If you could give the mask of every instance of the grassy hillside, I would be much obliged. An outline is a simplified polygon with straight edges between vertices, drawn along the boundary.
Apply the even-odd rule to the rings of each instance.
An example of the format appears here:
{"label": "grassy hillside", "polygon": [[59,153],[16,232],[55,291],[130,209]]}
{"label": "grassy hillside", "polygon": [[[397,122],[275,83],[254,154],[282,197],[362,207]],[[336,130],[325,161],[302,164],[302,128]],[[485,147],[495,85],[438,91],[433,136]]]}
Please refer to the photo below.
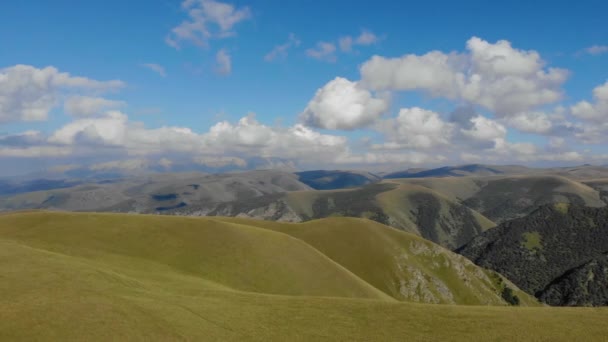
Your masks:
{"label": "grassy hillside", "polygon": [[120,264],[139,269],[141,263],[153,263],[172,268],[176,272],[199,277],[216,284],[238,290],[276,294],[357,297],[383,299],[389,298],[305,243],[286,235],[267,230],[210,219],[177,218],[149,216],[101,214],[39,213],[17,214],[0,216],[0,238],[8,240],[34,248],[76,257]]}
{"label": "grassy hillside", "polygon": [[467,259],[458,255],[416,235],[395,230],[375,222],[351,218],[334,218],[312,221],[301,224],[282,224],[234,218],[224,218],[223,220],[262,227],[291,235],[308,243],[370,284],[396,299],[415,302],[452,304],[487,305],[505,305],[502,295],[503,286],[508,283],[520,300],[522,305],[537,305],[536,301],[496,274],[479,268]]}
{"label": "grassy hillside", "polygon": [[602,274],[606,268],[605,254],[608,250],[608,207],[600,208],[583,207],[564,203],[543,206],[528,216],[506,222],[482,234],[458,251],[481,266],[492,269],[506,276],[521,288],[554,305],[604,305],[608,300],[608,277]]}
{"label": "grassy hillside", "polygon": [[[96,341],[119,340],[220,340],[224,341],[263,340],[374,340],[391,341],[414,340],[602,340],[608,332],[605,322],[606,309],[540,307],[536,308],[436,305],[401,303],[382,295],[302,241],[278,232],[215,220],[98,214],[21,213],[0,215],[0,340],[79,340]],[[295,293],[297,297],[237,290],[233,288]],[[305,225],[288,225],[295,237],[302,226],[317,227],[312,222]],[[339,295],[330,297],[309,296],[313,293]],[[240,262],[234,265],[232,258],[240,255]],[[308,279],[299,278],[306,271]],[[328,289],[318,289],[319,282]],[[220,259],[213,259],[214,254],[222,255]]]}
{"label": "grassy hillside", "polygon": [[313,191],[293,192],[285,194],[282,200],[286,207],[297,217],[304,221],[308,220],[334,216],[349,217],[361,217],[373,220],[405,231],[414,233],[450,249],[456,248],[467,242],[475,236],[496,225],[479,213],[466,207],[456,200],[426,187],[412,184],[404,184],[391,180],[378,183],[355,189],[327,191]]}
{"label": "grassy hillside", "polygon": [[587,185],[565,177],[545,174],[546,175],[519,175],[483,177],[404,179],[394,181],[406,184],[413,184],[427,187],[455,200],[459,201],[464,205],[482,214],[494,222],[499,223],[527,215],[542,205],[554,203],[569,203],[596,207],[600,207],[605,205],[600,196],[600,192]]}

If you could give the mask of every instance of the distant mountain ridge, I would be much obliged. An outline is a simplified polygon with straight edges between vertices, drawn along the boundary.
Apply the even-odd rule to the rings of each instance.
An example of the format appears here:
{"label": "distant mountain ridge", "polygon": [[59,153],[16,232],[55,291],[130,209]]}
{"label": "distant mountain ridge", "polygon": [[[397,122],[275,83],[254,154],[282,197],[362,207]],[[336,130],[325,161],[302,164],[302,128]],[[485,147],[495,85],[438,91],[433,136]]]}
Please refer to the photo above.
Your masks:
{"label": "distant mountain ridge", "polygon": [[530,172],[529,168],[523,166],[511,165],[494,165],[472,164],[456,166],[448,166],[432,169],[419,171],[415,172],[405,171],[391,173],[383,175],[385,179],[406,178],[448,177],[479,176],[485,176],[507,174],[525,173]]}
{"label": "distant mountain ridge", "polygon": [[361,171],[322,170],[315,170],[311,171],[296,172],[300,181],[317,190],[331,190],[358,187],[379,181],[382,178],[372,173]]}

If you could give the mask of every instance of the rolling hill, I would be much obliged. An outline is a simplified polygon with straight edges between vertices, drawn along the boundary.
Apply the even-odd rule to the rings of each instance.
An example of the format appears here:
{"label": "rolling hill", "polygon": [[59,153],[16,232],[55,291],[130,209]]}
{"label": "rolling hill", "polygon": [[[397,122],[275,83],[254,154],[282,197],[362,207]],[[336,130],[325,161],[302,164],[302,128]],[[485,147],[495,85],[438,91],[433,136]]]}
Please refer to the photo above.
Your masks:
{"label": "rolling hill", "polygon": [[[389,229],[364,220],[336,218],[300,224],[281,224],[239,219],[166,217],[139,215],[31,212],[0,215],[0,338],[4,340],[208,340],[382,340],[386,341],[444,339],[465,341],[473,339],[600,340],[608,333],[604,320],[606,309],[532,307],[433,305],[397,301],[358,276],[365,274],[369,280],[381,285],[383,278],[394,270],[372,272],[371,261],[350,270],[345,266],[358,264],[353,258],[377,260],[383,268],[395,262],[382,246],[397,243],[411,260],[411,268],[430,261],[450,260],[449,269],[463,262],[460,258],[415,236]],[[344,244],[324,246],[326,236],[347,233],[354,232]],[[339,259],[333,253],[342,254],[347,243],[356,243],[356,248]],[[373,244],[369,247],[364,243],[370,233]],[[464,268],[476,269],[464,260]],[[410,265],[404,257],[400,265]]]}
{"label": "rolling hill", "polygon": [[445,178],[406,179],[394,180],[405,184],[413,184],[423,186],[434,190],[482,214],[494,222],[499,223],[527,215],[542,205],[554,203],[569,203],[594,207],[601,207],[607,205],[602,200],[598,191],[587,185],[577,181],[560,176],[548,175],[514,175],[508,176]]}
{"label": "rolling hill", "polygon": [[300,222],[329,217],[358,217],[370,219],[405,231],[415,233],[425,238],[451,249],[461,246],[472,238],[495,224],[484,216],[437,192],[421,186],[401,184],[390,181],[385,181],[357,188],[326,191],[298,191],[268,195],[218,204],[211,209],[204,206],[192,206],[166,211],[167,214],[194,216],[228,216],[249,217],[277,221]]}
{"label": "rolling hill", "polygon": [[11,196],[0,197],[0,208],[7,210],[40,209],[53,209],[75,211],[108,211],[149,213],[160,212],[176,208],[200,204],[213,204],[241,199],[246,200],[250,198],[274,193],[301,190],[311,190],[308,186],[298,181],[297,176],[289,172],[265,170],[211,175],[196,173],[182,173],[162,174],[83,184],[72,188],[32,192]]}
{"label": "rolling hill", "polygon": [[608,250],[608,208],[594,208],[561,203],[541,207],[528,216],[506,222],[478,236],[457,251],[481,266],[494,270],[504,275],[524,290],[553,305],[605,305],[608,300],[608,294],[605,290],[608,286],[605,270],[605,254]]}
{"label": "rolling hill", "polygon": [[314,189],[319,190],[328,190],[358,187],[379,181],[381,177],[368,172],[352,171],[330,170],[332,171],[322,170],[318,170],[312,171],[295,172],[300,181]]}

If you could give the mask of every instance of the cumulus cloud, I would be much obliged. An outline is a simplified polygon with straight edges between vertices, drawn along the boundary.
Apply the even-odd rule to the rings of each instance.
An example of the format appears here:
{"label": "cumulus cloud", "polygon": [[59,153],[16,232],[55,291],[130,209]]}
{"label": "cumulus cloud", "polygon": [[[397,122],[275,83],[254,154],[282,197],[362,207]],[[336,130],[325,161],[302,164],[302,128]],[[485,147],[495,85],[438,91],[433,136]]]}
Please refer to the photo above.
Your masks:
{"label": "cumulus cloud", "polygon": [[465,101],[469,103],[482,106],[492,111],[499,116],[513,115],[543,105],[559,101],[562,96],[561,86],[567,78],[568,74],[566,70],[554,68],[546,68],[545,63],[536,51],[526,51],[513,48],[508,41],[502,40],[493,44],[476,37],[467,40],[467,52],[463,53],[432,51],[423,55],[408,55],[398,58],[388,58],[375,56],[361,66],[362,83],[374,90],[399,90],[403,91],[420,90],[425,91],[433,96]]}
{"label": "cumulus cloud", "polygon": [[373,148],[380,149],[393,149],[412,148],[427,149],[448,144],[451,138],[453,128],[451,124],[444,122],[441,118],[438,113],[417,107],[411,108],[404,108],[400,110],[397,118],[384,120],[378,123],[375,128],[387,137],[388,143],[374,145]]}
{"label": "cumulus cloud", "polygon": [[153,71],[162,77],[166,77],[167,75],[164,67],[158,64],[154,63],[143,63],[145,64],[141,64],[141,66],[148,69]]}
{"label": "cumulus cloud", "polygon": [[336,47],[334,43],[324,42],[323,41],[317,43],[315,48],[311,48],[306,50],[306,55],[312,58],[319,60],[330,62],[336,62],[337,60],[336,51]]}
{"label": "cumulus cloud", "polygon": [[209,132],[202,136],[207,152],[212,151],[219,154],[223,154],[227,152],[240,153],[254,152],[257,156],[268,157],[296,158],[300,160],[329,160],[348,151],[346,138],[332,135],[322,134],[300,124],[285,128],[275,128],[262,124],[255,119],[255,115],[251,114],[242,118],[235,124],[225,121],[220,122],[210,128]]}
{"label": "cumulus cloud", "polygon": [[608,80],[604,84],[594,88],[593,92],[594,102],[582,101],[579,102],[570,108],[570,111],[572,115],[578,118],[594,122],[604,122],[608,121]]}
{"label": "cumulus cloud", "polygon": [[507,133],[507,129],[502,125],[495,121],[480,115],[470,118],[471,127],[465,128],[461,128],[460,131],[464,136],[476,141],[480,141],[484,142],[491,141],[495,142],[499,140],[504,140]]}
{"label": "cumulus cloud", "polygon": [[118,80],[104,81],[99,81],[83,77],[77,77],[64,72],[59,72],[55,67],[46,67],[41,69],[27,65],[16,65],[11,67],[0,69],[0,123],[19,121],[41,121],[46,120],[50,111],[60,103],[61,95],[66,92],[83,91],[103,92],[120,88],[124,86],[123,82]]}
{"label": "cumulus cloud", "polygon": [[80,144],[84,143],[89,144],[112,145],[120,146],[125,144],[127,127],[127,116],[117,111],[107,112],[105,116],[97,118],[88,118],[75,120],[69,123],[58,130],[48,139],[50,143],[65,145]]}
{"label": "cumulus cloud", "polygon": [[551,132],[553,128],[553,124],[550,117],[546,113],[535,111],[537,112],[521,112],[506,118],[505,123],[510,126],[522,132],[528,133],[539,134],[546,134]]}
{"label": "cumulus cloud", "polygon": [[237,8],[232,4],[211,0],[186,0],[182,2],[181,8],[187,12],[188,18],[177,26],[173,28],[165,40],[167,44],[177,49],[180,48],[183,42],[189,42],[197,46],[203,47],[207,47],[210,39],[214,38],[218,39],[236,35],[234,28],[236,24],[251,18],[251,10],[247,7],[243,7]]}
{"label": "cumulus cloud", "polygon": [[382,98],[376,97],[369,91],[359,86],[358,82],[353,82],[341,77],[337,77],[318,90],[305,109],[300,115],[300,119],[307,125],[320,128],[344,130],[351,130],[369,125],[376,120],[389,109],[389,102],[387,98]]}
{"label": "cumulus cloud", "polygon": [[300,46],[301,42],[292,32],[289,36],[288,41],[283,44],[275,46],[269,53],[264,56],[264,61],[270,62],[279,59],[284,59],[287,57],[289,49]]}
{"label": "cumulus cloud", "polygon": [[232,69],[232,65],[231,58],[230,54],[225,50],[227,49],[222,49],[217,52],[216,57],[216,72],[221,75],[228,75],[231,73]]}
{"label": "cumulus cloud", "polygon": [[68,98],[64,103],[64,109],[66,113],[76,117],[87,116],[91,116],[99,114],[106,109],[119,107],[125,105],[125,102],[106,99],[106,98],[77,95]]}

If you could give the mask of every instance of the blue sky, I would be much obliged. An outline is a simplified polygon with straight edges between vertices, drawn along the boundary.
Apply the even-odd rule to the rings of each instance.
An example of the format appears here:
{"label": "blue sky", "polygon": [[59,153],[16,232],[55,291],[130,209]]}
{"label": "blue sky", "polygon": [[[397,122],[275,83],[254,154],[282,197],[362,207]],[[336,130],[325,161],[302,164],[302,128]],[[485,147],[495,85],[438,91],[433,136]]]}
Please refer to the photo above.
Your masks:
{"label": "blue sky", "polygon": [[[607,163],[608,99],[602,87],[608,81],[608,29],[604,22],[608,7],[604,1],[512,1],[507,4],[479,1],[438,1],[432,2],[368,1],[231,1],[192,0],[180,1],[60,1],[10,1],[0,6],[0,159],[13,166],[13,173],[63,165],[146,159],[153,162],[170,157],[216,163],[229,157],[229,162],[254,156],[277,157],[297,161],[301,167],[401,168],[468,162],[547,164]],[[63,73],[91,81],[75,85],[57,75]],[[452,112],[463,107],[470,112],[458,121]],[[439,60],[445,57],[450,71],[443,70]],[[370,65],[374,55],[380,56],[377,64]],[[194,26],[210,32],[205,37]],[[40,111],[27,113],[33,106]]]}

